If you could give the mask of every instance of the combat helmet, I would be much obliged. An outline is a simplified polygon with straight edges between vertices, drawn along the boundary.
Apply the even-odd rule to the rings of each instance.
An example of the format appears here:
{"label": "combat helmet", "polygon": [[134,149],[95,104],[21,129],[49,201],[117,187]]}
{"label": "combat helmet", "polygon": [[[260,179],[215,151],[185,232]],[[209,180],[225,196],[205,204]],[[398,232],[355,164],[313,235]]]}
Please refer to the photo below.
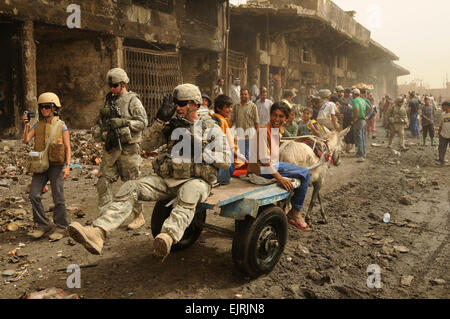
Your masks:
{"label": "combat helmet", "polygon": [[116,84],[123,82],[125,83],[129,83],[129,79],[127,74],[123,69],[119,68],[114,68],[110,70],[109,70],[106,77],[107,81],[109,85]]}
{"label": "combat helmet", "polygon": [[38,104],[39,114],[41,114],[42,106],[44,104],[52,104],[57,109],[53,109],[53,114],[55,115],[59,115],[59,110],[61,107],[61,105],[59,97],[54,93],[50,92],[46,92],[41,94],[38,98]]}
{"label": "combat helmet", "polygon": [[173,97],[175,102],[178,101],[193,101],[195,104],[200,105],[202,104],[202,95],[198,87],[192,84],[186,83],[184,84],[179,85],[174,89],[173,93]]}

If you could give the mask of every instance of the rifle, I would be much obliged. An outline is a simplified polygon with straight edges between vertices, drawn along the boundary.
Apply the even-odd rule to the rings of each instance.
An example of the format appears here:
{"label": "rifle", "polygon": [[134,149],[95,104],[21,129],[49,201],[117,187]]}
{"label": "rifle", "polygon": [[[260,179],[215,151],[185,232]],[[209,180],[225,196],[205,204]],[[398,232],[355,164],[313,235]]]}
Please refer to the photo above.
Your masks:
{"label": "rifle", "polygon": [[[116,103],[116,98],[115,100],[112,96],[112,94],[108,94],[108,100],[110,107],[111,112],[110,113],[110,118],[121,118],[121,115],[120,108]],[[113,131],[120,151],[122,151],[122,147],[120,139],[120,130],[121,129],[117,128],[113,130],[110,127],[110,131]]]}

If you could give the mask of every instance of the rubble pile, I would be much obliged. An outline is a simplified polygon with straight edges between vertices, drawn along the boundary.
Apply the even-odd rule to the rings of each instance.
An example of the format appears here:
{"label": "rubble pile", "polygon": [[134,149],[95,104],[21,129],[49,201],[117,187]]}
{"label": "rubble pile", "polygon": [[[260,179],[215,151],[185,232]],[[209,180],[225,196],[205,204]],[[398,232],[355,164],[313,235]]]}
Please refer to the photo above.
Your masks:
{"label": "rubble pile", "polygon": [[72,130],[70,133],[72,153],[72,162],[77,164],[86,165],[99,165],[102,154],[102,144],[95,141],[90,132],[88,132],[85,130]]}
{"label": "rubble pile", "polygon": [[32,223],[32,217],[31,213],[22,206],[26,203],[25,199],[22,197],[9,197],[0,201],[0,232],[5,232],[7,231],[14,232],[22,228],[27,229]]}
{"label": "rubble pile", "polygon": [[6,141],[0,141],[0,187],[8,182],[8,180],[12,179],[17,181],[19,175],[23,173],[26,165],[26,161],[28,157],[28,153],[32,150],[32,146],[22,144],[20,140],[10,140]]}

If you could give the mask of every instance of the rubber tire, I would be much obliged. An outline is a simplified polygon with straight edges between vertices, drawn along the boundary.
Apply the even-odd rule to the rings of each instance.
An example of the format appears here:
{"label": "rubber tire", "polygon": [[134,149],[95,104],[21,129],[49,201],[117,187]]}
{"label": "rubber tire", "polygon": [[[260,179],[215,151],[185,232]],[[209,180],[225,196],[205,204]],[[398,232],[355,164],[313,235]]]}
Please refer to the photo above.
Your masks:
{"label": "rubber tire", "polygon": [[[190,225],[189,225],[180,241],[172,245],[171,251],[176,251],[183,250],[189,247],[196,242],[200,235],[203,229],[203,224],[206,219],[206,211],[205,210],[201,211],[197,211]],[[162,226],[165,220],[169,217],[172,210],[174,206],[166,207],[165,206],[172,199],[157,201],[155,205],[152,213],[151,222],[151,226],[152,234],[154,238],[161,232]]]}
{"label": "rubber tire", "polygon": [[[262,208],[256,219],[248,215],[244,221],[235,220],[235,234],[233,238],[232,251],[232,257],[234,265],[242,272],[253,278],[256,278],[262,275],[270,273],[274,268],[280,259],[287,241],[288,226],[286,217],[284,211],[279,207],[273,205]],[[266,260],[262,260],[258,257],[257,244],[262,231],[269,225],[275,229],[275,235],[278,242],[278,247],[274,248],[274,252],[272,256]]]}

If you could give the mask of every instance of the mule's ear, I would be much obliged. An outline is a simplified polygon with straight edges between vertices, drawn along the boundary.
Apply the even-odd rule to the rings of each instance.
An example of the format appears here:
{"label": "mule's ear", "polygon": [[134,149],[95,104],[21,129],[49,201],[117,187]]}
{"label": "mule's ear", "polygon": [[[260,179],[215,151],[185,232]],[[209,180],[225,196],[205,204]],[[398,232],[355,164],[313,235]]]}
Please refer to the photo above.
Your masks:
{"label": "mule's ear", "polygon": [[345,137],[343,136],[347,135],[351,128],[350,126],[340,132],[339,135],[340,138]]}

